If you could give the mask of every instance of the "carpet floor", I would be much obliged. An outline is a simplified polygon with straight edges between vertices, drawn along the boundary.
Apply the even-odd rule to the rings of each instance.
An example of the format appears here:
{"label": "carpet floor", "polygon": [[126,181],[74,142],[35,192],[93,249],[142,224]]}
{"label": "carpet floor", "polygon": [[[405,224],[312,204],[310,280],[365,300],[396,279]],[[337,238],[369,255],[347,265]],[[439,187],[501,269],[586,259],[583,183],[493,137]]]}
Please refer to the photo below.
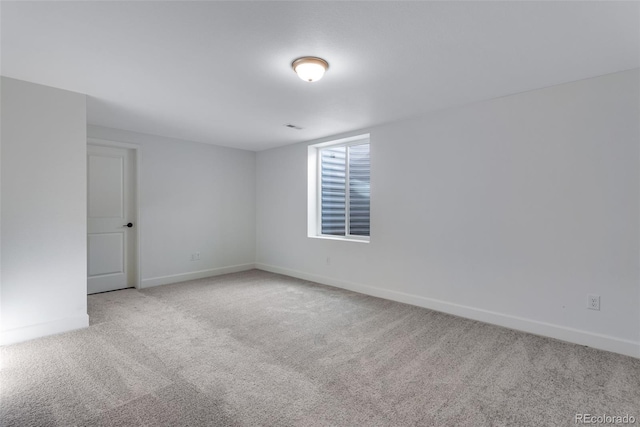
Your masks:
{"label": "carpet floor", "polygon": [[532,426],[575,425],[575,414],[632,415],[640,423],[640,360],[554,340],[262,271],[251,271],[141,290],[125,290],[89,296],[90,328],[1,348],[0,425],[9,426]]}

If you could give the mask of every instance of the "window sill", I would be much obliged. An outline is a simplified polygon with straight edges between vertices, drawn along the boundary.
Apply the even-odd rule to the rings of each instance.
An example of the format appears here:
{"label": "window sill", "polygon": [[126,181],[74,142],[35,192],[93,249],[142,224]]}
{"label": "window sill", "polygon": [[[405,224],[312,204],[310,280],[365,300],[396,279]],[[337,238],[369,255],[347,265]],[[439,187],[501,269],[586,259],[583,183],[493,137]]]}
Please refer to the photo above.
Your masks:
{"label": "window sill", "polygon": [[367,243],[367,245],[370,241],[370,237],[364,238],[356,238],[339,236],[321,235],[308,235],[309,238],[318,239],[329,240],[346,241],[358,243]]}

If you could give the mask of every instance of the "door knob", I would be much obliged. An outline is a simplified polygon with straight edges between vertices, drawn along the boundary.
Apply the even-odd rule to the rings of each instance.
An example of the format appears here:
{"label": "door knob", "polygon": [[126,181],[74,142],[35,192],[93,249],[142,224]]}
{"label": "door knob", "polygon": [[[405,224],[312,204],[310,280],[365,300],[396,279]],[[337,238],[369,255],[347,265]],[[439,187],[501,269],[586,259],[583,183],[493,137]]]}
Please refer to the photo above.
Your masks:
{"label": "door knob", "polygon": [[133,227],[133,223],[130,222],[124,225],[125,227],[129,227],[129,228]]}

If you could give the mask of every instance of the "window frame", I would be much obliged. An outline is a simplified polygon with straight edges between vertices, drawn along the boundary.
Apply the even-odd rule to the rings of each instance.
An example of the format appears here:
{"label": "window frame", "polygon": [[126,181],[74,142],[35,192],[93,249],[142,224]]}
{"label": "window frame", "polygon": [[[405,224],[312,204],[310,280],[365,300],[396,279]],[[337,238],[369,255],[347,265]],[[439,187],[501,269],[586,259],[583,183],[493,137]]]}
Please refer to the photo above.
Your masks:
{"label": "window frame", "polygon": [[[350,234],[350,217],[349,162],[348,147],[347,149],[345,169],[345,235],[322,234],[322,180],[321,176],[322,172],[322,166],[321,151],[326,148],[333,147],[345,147],[368,144],[371,148],[370,134],[362,134],[356,136],[309,145],[308,150],[309,159],[308,172],[308,238],[316,238],[334,240],[350,241],[364,243],[369,243],[371,236],[371,204],[369,209],[369,225],[370,227],[369,236],[354,235]],[[368,201],[371,203],[371,197]]]}

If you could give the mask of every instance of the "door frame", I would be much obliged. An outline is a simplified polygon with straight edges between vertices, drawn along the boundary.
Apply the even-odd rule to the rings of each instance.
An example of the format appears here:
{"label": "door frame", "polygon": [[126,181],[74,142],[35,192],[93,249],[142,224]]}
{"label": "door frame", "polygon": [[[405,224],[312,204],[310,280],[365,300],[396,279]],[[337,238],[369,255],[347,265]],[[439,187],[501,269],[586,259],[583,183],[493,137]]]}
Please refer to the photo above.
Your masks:
{"label": "door frame", "polygon": [[140,145],[88,137],[87,140],[87,145],[129,149],[133,150],[135,157],[134,165],[135,169],[132,179],[134,187],[134,198],[136,219],[135,234],[135,249],[133,255],[136,270],[135,275],[135,281],[134,285],[135,289],[142,289],[141,268],[141,248],[140,239],[141,235],[140,206],[140,172],[142,149]]}

